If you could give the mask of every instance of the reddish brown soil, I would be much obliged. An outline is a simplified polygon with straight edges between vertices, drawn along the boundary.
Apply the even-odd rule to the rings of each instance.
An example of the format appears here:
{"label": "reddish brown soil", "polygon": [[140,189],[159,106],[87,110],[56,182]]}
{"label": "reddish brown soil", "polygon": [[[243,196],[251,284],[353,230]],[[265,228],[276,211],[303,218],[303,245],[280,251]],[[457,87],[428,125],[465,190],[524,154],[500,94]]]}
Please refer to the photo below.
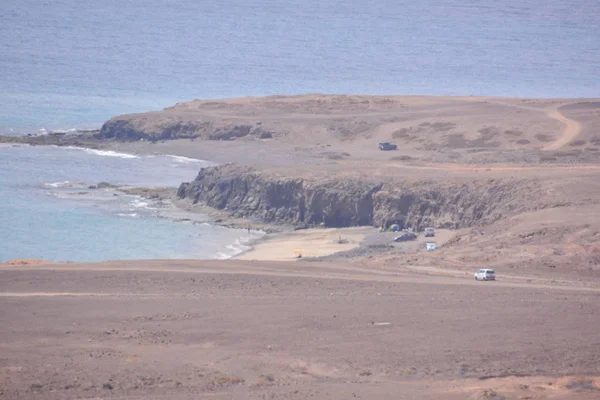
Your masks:
{"label": "reddish brown soil", "polygon": [[457,278],[365,269],[337,263],[300,263],[177,261],[141,261],[94,264],[45,264],[3,267],[0,274],[0,398],[15,399],[115,398],[119,399],[266,398],[303,399],[336,399],[359,398],[452,399],[491,398],[491,390],[508,399],[527,398],[597,399],[600,392],[597,379],[600,363],[597,322],[600,317],[600,289],[566,281],[559,284],[538,281],[522,282],[500,275],[497,282],[475,282],[468,276]]}

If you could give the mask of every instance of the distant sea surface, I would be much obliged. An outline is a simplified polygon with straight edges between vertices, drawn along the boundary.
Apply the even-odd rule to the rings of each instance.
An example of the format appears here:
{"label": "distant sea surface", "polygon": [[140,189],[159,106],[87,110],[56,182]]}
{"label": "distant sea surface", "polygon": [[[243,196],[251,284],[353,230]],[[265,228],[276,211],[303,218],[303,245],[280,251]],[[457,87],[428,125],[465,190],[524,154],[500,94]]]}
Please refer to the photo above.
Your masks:
{"label": "distant sea surface", "polygon": [[225,0],[219,1],[197,0],[8,0],[0,2],[0,131],[31,132],[39,129],[94,128],[114,115],[162,108],[189,99],[308,93],[483,95],[530,97],[600,97],[600,3],[596,0],[459,0],[388,1],[384,0]]}
{"label": "distant sea surface", "polygon": [[[362,0],[228,0],[216,1],[198,0],[6,0],[0,2],[0,134],[13,135],[79,128],[99,128],[106,119],[119,114],[159,109],[190,99],[313,93],[464,95],[488,95],[518,97],[600,97],[600,5],[598,0],[504,0],[434,0],[412,1]],[[18,257],[36,257],[54,260],[86,261],[140,258],[225,258],[241,252],[258,234],[204,224],[174,221],[172,209],[109,189],[88,189],[100,181],[137,186],[174,186],[192,179],[206,162],[165,156],[137,156],[78,149],[3,146],[0,155],[0,261]]]}

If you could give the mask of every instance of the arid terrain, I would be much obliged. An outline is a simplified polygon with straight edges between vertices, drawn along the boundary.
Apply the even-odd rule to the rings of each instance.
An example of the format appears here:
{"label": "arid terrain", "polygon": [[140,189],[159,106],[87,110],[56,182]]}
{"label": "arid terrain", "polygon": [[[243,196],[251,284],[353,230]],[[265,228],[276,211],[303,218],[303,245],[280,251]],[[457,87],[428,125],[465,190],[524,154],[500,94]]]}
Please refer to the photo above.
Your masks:
{"label": "arid terrain", "polygon": [[568,282],[554,284],[533,279],[527,282],[499,274],[498,282],[476,282],[468,278],[418,275],[393,269],[373,270],[337,263],[312,263],[221,261],[163,261],[94,263],[90,264],[38,264],[3,267],[0,273],[1,317],[0,397],[8,399],[86,399],[107,397],[121,399],[263,398],[302,399],[393,399],[597,399],[600,393],[598,325],[600,314],[600,288]]}
{"label": "arid terrain", "polygon": [[[570,275],[575,270],[584,274],[597,274],[600,261],[600,123],[600,100],[551,100],[484,98],[331,96],[311,95],[305,96],[255,98],[183,103],[164,111],[118,117],[106,123],[101,132],[102,145],[122,151],[176,154],[231,164],[204,171],[203,176],[180,194],[187,200],[209,205],[239,219],[249,219],[251,224],[266,222],[277,224],[343,226],[365,225],[378,227],[395,223],[421,230],[425,226],[453,228],[457,235],[436,253],[390,254],[369,259],[369,263],[404,263],[469,269],[482,263],[492,267],[525,270],[559,269]],[[197,139],[116,141],[110,135],[143,132],[150,138],[167,133],[174,136],[184,128]],[[378,142],[396,142],[397,151],[379,151]],[[262,132],[271,132],[272,138],[259,139]],[[114,126],[129,127],[118,131]]]}
{"label": "arid terrain", "polygon": [[[86,264],[14,263],[0,267],[0,399],[118,398],[123,399],[255,398],[260,399],[600,399],[600,100],[580,99],[551,100],[460,97],[303,96],[190,101],[162,111],[115,117],[96,132],[81,135],[7,138],[0,141],[97,147],[123,152],[172,154],[215,161],[221,165],[201,170],[194,181],[182,184],[178,190],[137,190],[138,194],[168,198],[187,210],[207,212],[219,223],[275,231],[236,261],[174,261],[164,260]],[[417,241],[394,243],[395,232],[378,232],[394,224],[419,232]],[[475,282],[472,273],[478,268],[495,268],[497,282]],[[425,239],[421,233],[428,225],[437,229],[436,237]],[[398,150],[379,151],[379,142],[394,142]],[[435,251],[425,251],[425,241],[438,243]],[[299,248],[305,257],[295,258]]]}

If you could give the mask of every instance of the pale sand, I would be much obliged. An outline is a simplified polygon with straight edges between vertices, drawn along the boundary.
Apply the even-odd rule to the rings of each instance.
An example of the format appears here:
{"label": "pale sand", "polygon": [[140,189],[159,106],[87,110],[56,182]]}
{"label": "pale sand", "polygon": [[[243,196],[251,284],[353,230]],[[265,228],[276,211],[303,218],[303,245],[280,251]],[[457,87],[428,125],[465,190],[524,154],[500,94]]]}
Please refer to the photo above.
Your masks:
{"label": "pale sand", "polygon": [[[349,228],[308,229],[296,231],[285,234],[278,234],[272,238],[258,244],[251,250],[237,257],[238,259],[251,260],[292,261],[298,259],[297,254],[294,250],[301,250],[302,258],[311,257],[318,257],[330,255],[338,252],[350,250],[358,247],[367,235],[377,232],[377,229],[372,227],[354,227]],[[341,236],[343,243],[338,243]]]}

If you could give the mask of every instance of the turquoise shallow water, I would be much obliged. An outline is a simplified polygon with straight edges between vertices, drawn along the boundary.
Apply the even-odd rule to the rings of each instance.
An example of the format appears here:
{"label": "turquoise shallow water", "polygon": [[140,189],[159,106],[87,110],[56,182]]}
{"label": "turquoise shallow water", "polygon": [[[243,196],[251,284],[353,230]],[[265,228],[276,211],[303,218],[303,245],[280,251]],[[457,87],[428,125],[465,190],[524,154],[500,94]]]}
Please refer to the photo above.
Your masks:
{"label": "turquoise shallow water", "polygon": [[[125,195],[112,189],[88,189],[92,185],[102,181],[137,186],[177,186],[181,181],[193,179],[200,168],[209,163],[180,157],[160,156],[137,156],[108,152],[50,147],[20,147],[2,146],[0,152],[0,262],[15,258],[40,258],[58,261],[96,261],[117,259],[190,258],[226,258],[247,249],[247,244],[261,235],[257,232],[249,234],[244,230],[229,229],[204,223],[174,222],[175,210],[167,204],[157,204],[138,197]],[[189,217],[178,213],[178,218]]]}
{"label": "turquoise shallow water", "polygon": [[11,131],[97,126],[115,114],[161,108],[188,99],[315,92],[385,94],[440,94],[545,97],[600,97],[600,7],[597,0],[566,2],[562,0],[432,0],[414,1],[358,0],[304,1],[277,0],[167,1],[20,0],[0,2],[0,130]]}

